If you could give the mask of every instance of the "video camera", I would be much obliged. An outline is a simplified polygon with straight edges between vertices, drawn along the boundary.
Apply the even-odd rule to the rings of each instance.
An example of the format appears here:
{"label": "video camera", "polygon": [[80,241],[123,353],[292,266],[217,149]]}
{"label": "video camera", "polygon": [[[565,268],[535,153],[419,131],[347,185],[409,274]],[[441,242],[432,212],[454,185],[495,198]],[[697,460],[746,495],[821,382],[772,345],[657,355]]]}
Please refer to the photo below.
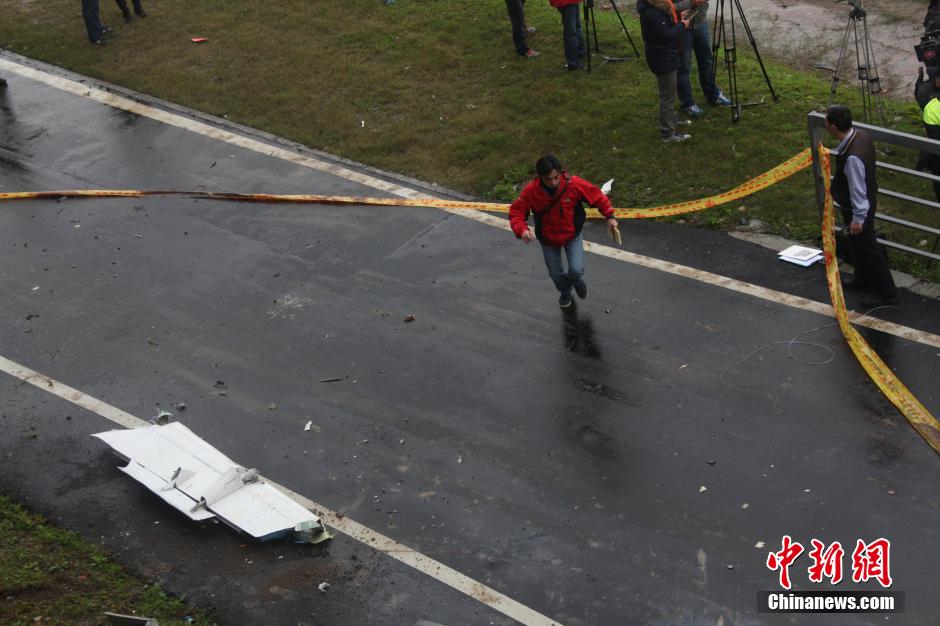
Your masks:
{"label": "video camera", "polygon": [[940,72],[940,30],[934,30],[925,33],[921,39],[920,43],[915,46],[915,51],[918,61],[924,64],[928,68],[928,72],[932,75]]}

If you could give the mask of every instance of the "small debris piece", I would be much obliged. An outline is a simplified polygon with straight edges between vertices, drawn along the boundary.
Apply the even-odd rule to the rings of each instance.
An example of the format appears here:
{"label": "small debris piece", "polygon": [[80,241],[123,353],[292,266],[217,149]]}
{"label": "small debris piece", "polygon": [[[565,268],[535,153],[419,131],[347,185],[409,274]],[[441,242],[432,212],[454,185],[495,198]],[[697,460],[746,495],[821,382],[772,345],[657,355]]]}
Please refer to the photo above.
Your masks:
{"label": "small debris piece", "polygon": [[699,493],[703,493],[703,492],[707,491],[707,487],[703,485],[699,487]]}
{"label": "small debris piece", "polygon": [[142,235],[136,234],[135,233],[135,237],[139,239],[142,239],[143,237]]}
{"label": "small debris piece", "polygon": [[161,425],[168,424],[169,418],[173,417],[173,414],[165,410],[161,410],[152,418],[151,423]]}
{"label": "small debris piece", "polygon": [[29,314],[24,318],[28,321],[32,320],[32,319],[40,317],[39,316],[39,314],[31,314],[33,313]]}
{"label": "small debris piece", "polygon": [[227,388],[226,384],[225,382],[221,380],[217,380],[215,384],[215,387],[219,389],[223,389]]}
{"label": "small debris piece", "polygon": [[344,378],[342,377],[332,377],[328,378],[324,378],[319,380],[320,383],[338,382],[344,380]]}
{"label": "small debris piece", "polygon": [[462,464],[463,460],[463,458],[461,454],[458,454],[457,462],[458,464]]}
{"label": "small debris piece", "polygon": [[148,345],[153,346],[158,346],[159,344],[151,338],[148,337],[147,340]]}
{"label": "small debris piece", "polygon": [[744,503],[741,505],[741,509],[748,509],[749,507],[749,503]]}
{"label": "small debris piece", "polygon": [[718,462],[715,460],[706,460],[706,462],[709,466],[713,466]]}
{"label": "small debris piece", "polygon": [[369,439],[364,439],[362,440],[357,442],[357,445],[361,445],[366,444],[369,442]]}
{"label": "small debris piece", "polygon": [[204,37],[193,37],[195,38],[191,38],[191,42],[194,43],[204,43],[208,41],[208,38]]}
{"label": "small debris piece", "polygon": [[677,369],[681,370],[689,366],[687,365],[689,364],[683,364]]}
{"label": "small debris piece", "polygon": [[328,588],[329,589],[331,585],[329,583],[325,582],[321,582],[318,586],[319,591],[324,592],[326,592]]}
{"label": "small debris piece", "polygon": [[416,316],[412,314],[408,314],[404,319],[404,323],[405,321],[406,323],[415,321],[416,317]]}
{"label": "small debris piece", "polygon": [[39,286],[36,286],[32,288],[31,291],[35,291],[39,290]]}
{"label": "small debris piece", "polygon": [[728,570],[732,570],[734,569],[734,565],[729,564],[725,566]]}
{"label": "small debris piece", "polygon": [[186,403],[184,402],[178,402],[175,406],[176,410],[181,411],[185,411],[187,407]]}
{"label": "small debris piece", "polygon": [[605,313],[608,314],[612,313],[611,312],[611,309],[607,308],[609,309],[605,309]]}
{"label": "small debris piece", "polygon": [[766,544],[765,543],[764,541],[759,541],[753,546],[756,548],[760,549],[764,548]]}
{"label": "small debris piece", "polygon": [[272,411],[278,409],[277,404],[273,403],[270,403],[267,408]]}
{"label": "small debris piece", "polygon": [[893,490],[888,490],[888,494],[893,496],[894,495],[896,494],[896,491],[892,489]]}
{"label": "small debris piece", "polygon": [[399,443],[400,445],[404,445],[405,441],[406,440],[402,438]]}
{"label": "small debris piece", "polygon": [[304,428],[304,431],[310,431],[312,427],[312,420],[308,420]]}

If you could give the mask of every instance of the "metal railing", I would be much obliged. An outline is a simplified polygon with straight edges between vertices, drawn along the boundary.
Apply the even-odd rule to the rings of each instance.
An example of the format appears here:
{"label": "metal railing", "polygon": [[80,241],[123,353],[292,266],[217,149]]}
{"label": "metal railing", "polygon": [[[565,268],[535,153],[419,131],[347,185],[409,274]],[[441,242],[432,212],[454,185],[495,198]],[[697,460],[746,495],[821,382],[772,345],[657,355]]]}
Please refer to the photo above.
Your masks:
{"label": "metal railing", "polygon": [[[856,122],[852,126],[866,130],[875,142],[940,155],[940,141],[879,127]],[[938,249],[940,245],[940,229],[884,214],[880,210],[876,215],[876,220],[913,229],[934,237],[934,242],[930,252],[895,242],[878,238],[878,242],[891,249],[929,259],[930,263],[940,260]],[[808,130],[813,159],[813,171],[816,190],[817,207],[821,218],[825,200],[825,182],[819,157],[818,148],[828,134],[825,128],[825,114],[818,112],[811,112],[808,116]],[[940,210],[940,203],[882,187],[879,180],[879,195],[899,201],[918,205]],[[881,161],[876,161],[877,168],[903,175],[918,178],[932,182],[940,183],[940,176]]]}

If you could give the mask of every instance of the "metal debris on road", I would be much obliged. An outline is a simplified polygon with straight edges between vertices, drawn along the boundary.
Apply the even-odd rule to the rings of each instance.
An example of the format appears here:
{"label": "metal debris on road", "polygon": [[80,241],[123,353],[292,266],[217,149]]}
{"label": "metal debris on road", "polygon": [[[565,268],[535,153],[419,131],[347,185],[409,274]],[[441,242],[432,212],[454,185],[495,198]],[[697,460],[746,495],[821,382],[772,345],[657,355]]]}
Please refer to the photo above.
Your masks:
{"label": "metal debris on road", "polygon": [[319,380],[320,383],[338,382],[344,380],[344,377],[331,377],[329,378],[324,378]]}
{"label": "metal debris on road", "polygon": [[416,317],[414,314],[409,314],[404,318],[404,322],[411,322],[415,321]]}
{"label": "metal debris on road", "polygon": [[308,420],[304,428],[304,431],[310,431],[312,427],[312,420]]}
{"label": "metal debris on road", "polygon": [[707,487],[703,485],[699,487],[699,493],[702,493],[707,491]]}
{"label": "metal debris on road", "polygon": [[235,528],[262,540],[289,537],[299,543],[317,543],[332,537],[319,518],[265,481],[255,469],[248,469],[237,464],[179,422],[133,429],[107,431],[91,435],[110,445],[116,454],[129,462],[121,470],[145,486],[169,504],[195,521],[218,518]]}
{"label": "metal debris on road", "polygon": [[324,592],[326,592],[331,586],[329,583],[325,582],[321,582],[318,586],[319,591]]}

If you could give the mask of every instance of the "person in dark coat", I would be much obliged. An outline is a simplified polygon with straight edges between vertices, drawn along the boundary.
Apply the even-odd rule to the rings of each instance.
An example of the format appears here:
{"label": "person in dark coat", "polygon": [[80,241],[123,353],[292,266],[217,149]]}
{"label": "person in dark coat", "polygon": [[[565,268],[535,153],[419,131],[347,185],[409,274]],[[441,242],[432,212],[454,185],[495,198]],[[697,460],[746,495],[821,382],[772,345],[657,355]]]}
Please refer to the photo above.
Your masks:
{"label": "person in dark coat", "polygon": [[680,65],[680,57],[681,37],[690,27],[686,12],[680,16],[672,0],[638,0],[636,7],[639,14],[647,64],[656,77],[659,90],[659,120],[660,130],[663,141],[672,143],[685,141],[691,137],[687,134],[677,133],[676,128],[678,121],[675,109],[677,94],[677,71]]}
{"label": "person in dark coat", "polygon": [[898,294],[885,257],[877,241],[874,225],[878,196],[874,142],[866,130],[853,128],[852,112],[843,105],[829,106],[826,117],[826,130],[840,142],[836,149],[835,170],[830,190],[831,195],[841,210],[855,269],[855,278],[844,285],[847,290],[876,292],[877,298],[862,301],[862,305],[867,309],[898,304]]}
{"label": "person in dark coat", "polygon": [[[116,0],[116,3],[121,12],[126,23],[130,23],[134,18],[129,8],[126,0]],[[140,0],[132,0],[134,12],[137,16],[142,18],[147,17],[147,13],[143,8]]]}

